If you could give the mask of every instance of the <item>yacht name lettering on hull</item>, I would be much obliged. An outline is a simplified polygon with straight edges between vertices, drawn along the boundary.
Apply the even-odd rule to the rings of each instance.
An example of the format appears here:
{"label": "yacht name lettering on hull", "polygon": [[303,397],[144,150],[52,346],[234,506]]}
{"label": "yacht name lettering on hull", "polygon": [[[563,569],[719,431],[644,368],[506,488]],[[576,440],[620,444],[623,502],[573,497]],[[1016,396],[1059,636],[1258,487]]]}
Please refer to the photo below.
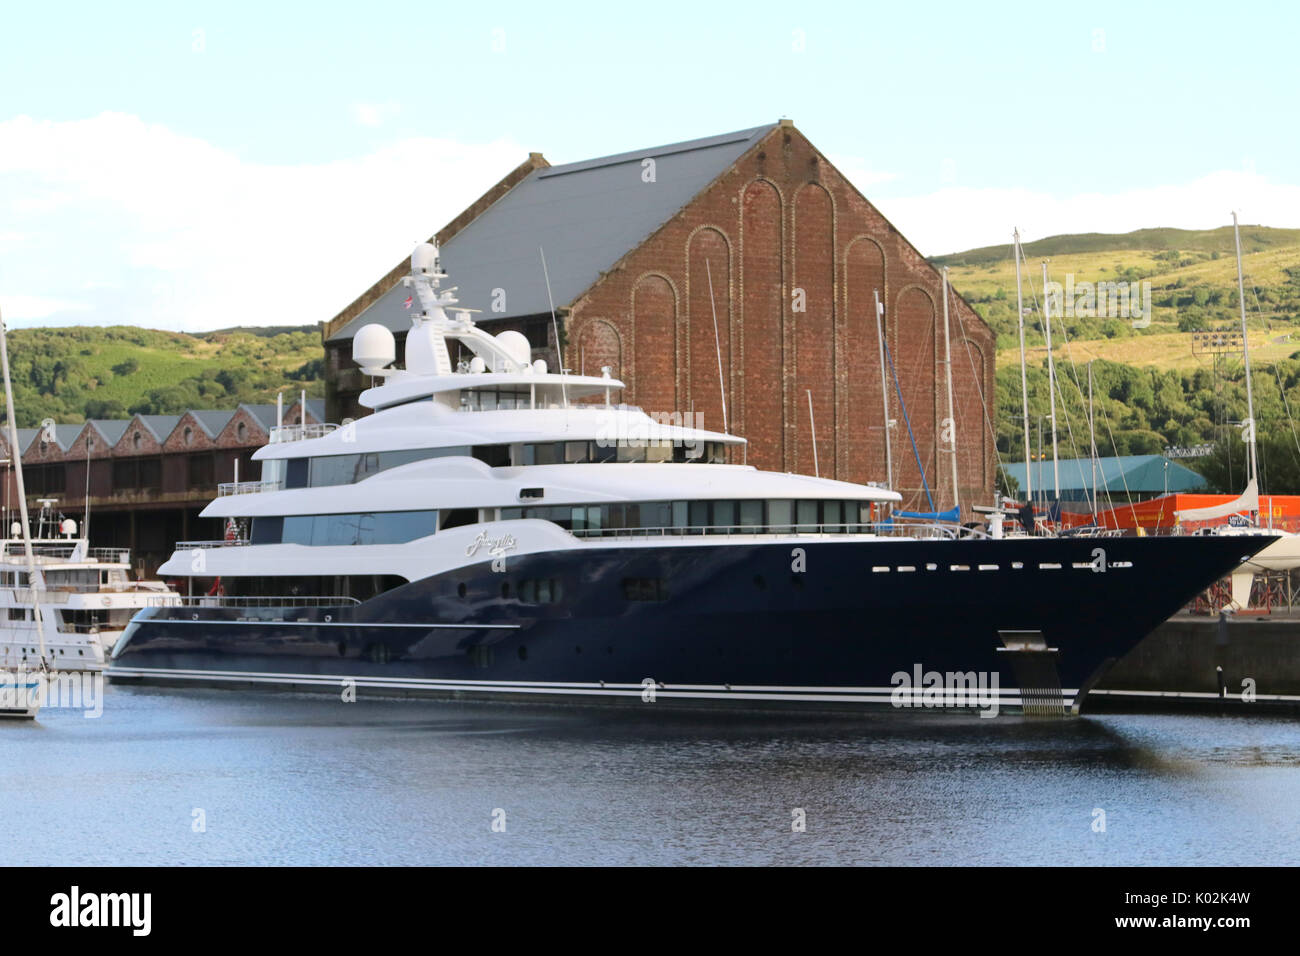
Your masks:
{"label": "yacht name lettering on hull", "polygon": [[492,557],[491,571],[501,573],[506,571],[505,558],[507,553],[517,548],[517,541],[511,534],[505,534],[495,537],[490,535],[485,531],[481,531],[466,549],[466,557],[473,557],[485,548]]}

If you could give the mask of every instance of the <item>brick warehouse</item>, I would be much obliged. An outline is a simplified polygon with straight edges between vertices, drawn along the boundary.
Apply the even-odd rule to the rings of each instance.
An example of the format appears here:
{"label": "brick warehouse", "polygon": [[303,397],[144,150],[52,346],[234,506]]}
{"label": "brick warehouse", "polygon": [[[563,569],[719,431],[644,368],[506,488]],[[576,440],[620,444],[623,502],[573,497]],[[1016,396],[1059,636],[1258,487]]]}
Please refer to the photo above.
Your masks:
{"label": "brick warehouse", "polygon": [[[702,413],[705,427],[723,428],[720,352],[729,431],[748,438],[747,463],[765,469],[814,473],[813,419],[816,427],[816,463],[822,475],[860,482],[886,480],[881,381],[873,293],[879,289],[899,387],[888,381],[895,483],[907,507],[926,507],[918,455],[937,507],[952,502],[951,470],[935,443],[946,407],[940,274],[788,120],[755,129],[554,167],[537,152],[434,236],[462,304],[482,311],[475,320],[493,333],[512,327],[528,336],[536,355],[555,365],[555,344],[538,246],[545,249],[566,368],[595,375],[605,365],[628,385],[624,400],[653,412]],[[984,417],[993,410],[994,333],[955,293],[950,300],[959,493],[964,504],[992,500],[995,452]],[[351,362],[351,338],[364,323],[382,322],[400,337],[410,324],[400,281],[408,267],[403,261],[325,326],[328,418],[363,414],[355,399],[368,384]]]}
{"label": "brick warehouse", "polygon": [[[18,430],[28,502],[34,527],[40,498],[55,499],[57,513],[83,521],[88,494],[91,514],[90,538],[93,546],[130,549],[136,573],[149,577],[171,554],[177,541],[220,538],[223,528],[220,519],[201,518],[199,514],[218,492],[218,484],[234,481],[237,461],[240,481],[257,479],[261,470],[250,456],[271,440],[276,421],[275,404],[242,404],[234,410],[190,410],[181,415],[136,415],[126,420],[99,420]],[[17,489],[12,469],[6,467],[3,504],[13,521],[17,516]],[[308,398],[305,411],[305,424],[319,424],[324,418],[324,401]],[[299,401],[284,406],[283,425],[294,426],[304,422],[304,411]],[[8,436],[0,429],[0,459],[12,460]]]}

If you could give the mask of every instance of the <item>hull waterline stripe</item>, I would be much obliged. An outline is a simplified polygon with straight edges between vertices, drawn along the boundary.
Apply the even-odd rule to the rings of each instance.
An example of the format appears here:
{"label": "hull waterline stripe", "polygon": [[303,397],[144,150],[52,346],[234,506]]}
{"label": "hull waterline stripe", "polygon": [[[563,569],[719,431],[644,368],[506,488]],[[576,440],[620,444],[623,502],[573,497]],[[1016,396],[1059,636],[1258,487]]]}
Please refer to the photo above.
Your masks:
{"label": "hull waterline stripe", "polygon": [[158,624],[211,625],[281,626],[302,627],[341,627],[433,629],[518,629],[521,625],[513,624],[469,624],[364,622],[287,621],[281,620],[255,620],[237,619],[233,620],[205,619],[192,620],[169,618],[150,618],[140,623]]}
{"label": "hull waterline stripe", "polygon": [[[640,697],[646,689],[641,685],[553,684],[421,679],[382,678],[241,672],[189,671],[167,669],[114,667],[108,676],[201,681],[307,685],[335,688],[350,680],[358,687],[385,690],[469,691],[490,694],[576,695],[618,697]],[[655,687],[655,695],[677,699],[815,701],[894,704],[892,688],[862,688],[862,693],[828,692],[819,688],[768,690],[756,687],[746,691],[728,690],[722,686],[694,685],[689,689]],[[983,704],[979,700],[927,707],[919,695],[906,700],[903,709],[980,709]],[[1000,689],[997,701],[999,705],[1023,706],[1019,689]],[[1073,694],[1063,693],[1062,704],[1068,707],[1073,704]]]}

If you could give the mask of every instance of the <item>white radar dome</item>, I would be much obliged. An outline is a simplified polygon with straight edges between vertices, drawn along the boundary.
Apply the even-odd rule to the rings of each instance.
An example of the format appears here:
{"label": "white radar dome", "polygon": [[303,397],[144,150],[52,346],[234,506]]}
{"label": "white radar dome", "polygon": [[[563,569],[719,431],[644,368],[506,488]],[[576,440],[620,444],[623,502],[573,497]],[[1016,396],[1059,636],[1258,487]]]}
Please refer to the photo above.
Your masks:
{"label": "white radar dome", "polygon": [[75,520],[70,518],[66,518],[61,522],[60,527],[61,533],[67,536],[72,536],[76,534],[77,530],[77,524]]}
{"label": "white radar dome", "polygon": [[413,273],[431,275],[436,274],[440,271],[438,267],[439,250],[434,244],[425,242],[416,246],[411,257],[411,265]]}
{"label": "white radar dome", "polygon": [[508,330],[498,334],[495,339],[504,352],[520,367],[529,364],[531,357],[531,347],[526,337],[522,333],[512,330]]}
{"label": "white radar dome", "polygon": [[486,369],[486,364],[482,358],[476,355],[469,363],[469,371],[476,374],[483,373]]}
{"label": "white radar dome", "polygon": [[362,371],[371,374],[392,364],[396,357],[396,348],[393,333],[383,325],[371,323],[365,326],[358,331],[353,340],[353,360],[361,367]]}

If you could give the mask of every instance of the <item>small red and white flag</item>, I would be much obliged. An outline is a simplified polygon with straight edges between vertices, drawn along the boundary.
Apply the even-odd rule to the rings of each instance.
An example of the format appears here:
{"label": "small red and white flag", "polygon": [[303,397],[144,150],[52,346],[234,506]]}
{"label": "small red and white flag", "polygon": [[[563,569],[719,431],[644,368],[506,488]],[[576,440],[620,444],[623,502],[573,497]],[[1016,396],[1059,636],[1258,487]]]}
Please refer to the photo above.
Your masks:
{"label": "small red and white flag", "polygon": [[403,303],[403,308],[408,309],[411,307],[413,299],[412,296],[408,296]]}

